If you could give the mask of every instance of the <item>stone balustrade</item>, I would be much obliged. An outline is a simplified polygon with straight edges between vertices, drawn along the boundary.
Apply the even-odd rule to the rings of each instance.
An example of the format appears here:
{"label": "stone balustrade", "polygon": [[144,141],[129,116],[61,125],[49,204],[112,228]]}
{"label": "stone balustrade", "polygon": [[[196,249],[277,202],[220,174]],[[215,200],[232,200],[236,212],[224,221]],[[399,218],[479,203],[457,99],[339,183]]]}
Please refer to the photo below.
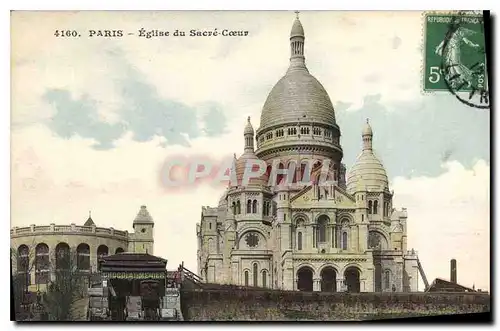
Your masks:
{"label": "stone balustrade", "polygon": [[10,231],[11,237],[18,237],[30,235],[64,234],[87,234],[104,235],[127,239],[129,235],[128,231],[115,230],[114,228],[107,228],[92,226],[84,226],[78,225],[74,224],[68,225],[57,225],[53,224],[47,225],[31,225],[27,227],[13,227]]}

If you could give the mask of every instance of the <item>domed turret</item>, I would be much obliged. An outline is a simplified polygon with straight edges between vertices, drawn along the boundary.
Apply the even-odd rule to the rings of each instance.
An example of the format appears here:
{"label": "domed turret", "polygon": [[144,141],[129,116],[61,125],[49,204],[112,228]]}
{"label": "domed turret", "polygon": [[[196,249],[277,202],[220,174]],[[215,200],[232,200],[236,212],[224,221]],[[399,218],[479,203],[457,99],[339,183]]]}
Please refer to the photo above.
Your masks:
{"label": "domed turret", "polygon": [[[244,153],[236,160],[235,165],[235,170],[237,182],[238,186],[243,185],[243,181],[245,173],[249,173],[251,170],[256,171],[256,169],[252,169],[252,167],[257,167],[257,163],[260,159],[255,155],[254,148],[254,131],[249,116],[247,119],[247,124],[244,130],[244,136],[245,142]],[[247,184],[248,185],[255,185],[268,186],[268,177],[265,173],[264,175],[258,178],[251,178]],[[236,185],[232,183],[232,186],[236,186]]]}
{"label": "domed turret", "polygon": [[347,182],[347,191],[352,194],[356,193],[357,188],[362,186],[371,191],[383,191],[388,190],[388,178],[384,167],[380,161],[373,152],[372,144],[373,132],[368,120],[362,132],[363,144],[363,148],[362,152],[358,157],[354,165],[349,172]]}
{"label": "domed turret", "polygon": [[[244,135],[251,135],[253,139],[254,134],[254,130],[250,120],[250,115],[247,119],[247,124],[244,130]],[[252,146],[253,148],[253,143]]]}

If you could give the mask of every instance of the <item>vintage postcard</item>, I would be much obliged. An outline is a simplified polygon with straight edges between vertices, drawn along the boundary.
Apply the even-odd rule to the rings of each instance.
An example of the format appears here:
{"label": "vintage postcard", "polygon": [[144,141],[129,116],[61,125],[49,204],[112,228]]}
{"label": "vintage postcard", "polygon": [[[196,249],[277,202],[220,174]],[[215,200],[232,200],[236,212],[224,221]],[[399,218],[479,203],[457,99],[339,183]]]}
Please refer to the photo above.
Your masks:
{"label": "vintage postcard", "polygon": [[295,320],[350,321],[440,316],[450,321],[461,317],[490,319],[490,105],[488,61],[491,54],[489,12],[475,11],[406,12],[292,11],[93,11],[58,12],[12,11],[11,16],[11,270],[12,310],[16,321],[204,321],[243,320],[272,321]]}

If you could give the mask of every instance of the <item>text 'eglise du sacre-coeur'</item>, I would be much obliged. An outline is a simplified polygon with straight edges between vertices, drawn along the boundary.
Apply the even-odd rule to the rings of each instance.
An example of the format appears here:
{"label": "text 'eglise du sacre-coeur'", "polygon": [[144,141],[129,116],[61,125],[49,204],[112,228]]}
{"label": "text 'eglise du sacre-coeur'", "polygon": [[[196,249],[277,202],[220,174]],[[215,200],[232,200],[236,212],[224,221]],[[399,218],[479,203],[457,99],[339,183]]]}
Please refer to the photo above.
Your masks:
{"label": "text 'eglise du sacre-coeur'", "polygon": [[241,30],[219,29],[218,28],[207,30],[192,29],[188,31],[178,30],[177,29],[172,31],[154,29],[152,30],[148,30],[141,28],[138,33],[139,37],[144,37],[148,39],[150,38],[157,37],[216,37],[220,36],[225,37],[241,37],[248,36],[250,32]]}

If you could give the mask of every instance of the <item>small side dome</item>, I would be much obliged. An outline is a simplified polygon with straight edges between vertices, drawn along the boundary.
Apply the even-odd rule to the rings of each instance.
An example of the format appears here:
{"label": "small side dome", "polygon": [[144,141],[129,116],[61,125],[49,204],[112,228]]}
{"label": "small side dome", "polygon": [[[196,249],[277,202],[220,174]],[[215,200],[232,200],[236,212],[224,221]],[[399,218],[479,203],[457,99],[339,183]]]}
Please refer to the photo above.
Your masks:
{"label": "small side dome", "polygon": [[[236,161],[235,168],[237,183],[238,186],[243,186],[244,175],[252,170],[256,171],[256,169],[252,169],[253,166],[257,167],[253,161],[259,160],[254,153],[245,153],[239,157]],[[253,186],[257,185],[258,186],[268,186],[269,177],[267,173],[257,178],[250,178],[244,187],[249,185]],[[235,186],[232,182],[232,186]]]}
{"label": "small side dome", "polygon": [[372,144],[373,132],[368,120],[362,132],[363,148],[362,152],[358,157],[355,163],[349,172],[347,180],[347,190],[350,194],[354,194],[361,187],[369,191],[384,191],[389,189],[387,173],[383,165],[373,152]]}
{"label": "small side dome", "polygon": [[384,167],[378,158],[370,151],[363,151],[358,157],[354,165],[349,172],[347,180],[347,191],[353,195],[358,187],[364,187],[369,191],[385,191],[388,187],[388,178]]}

